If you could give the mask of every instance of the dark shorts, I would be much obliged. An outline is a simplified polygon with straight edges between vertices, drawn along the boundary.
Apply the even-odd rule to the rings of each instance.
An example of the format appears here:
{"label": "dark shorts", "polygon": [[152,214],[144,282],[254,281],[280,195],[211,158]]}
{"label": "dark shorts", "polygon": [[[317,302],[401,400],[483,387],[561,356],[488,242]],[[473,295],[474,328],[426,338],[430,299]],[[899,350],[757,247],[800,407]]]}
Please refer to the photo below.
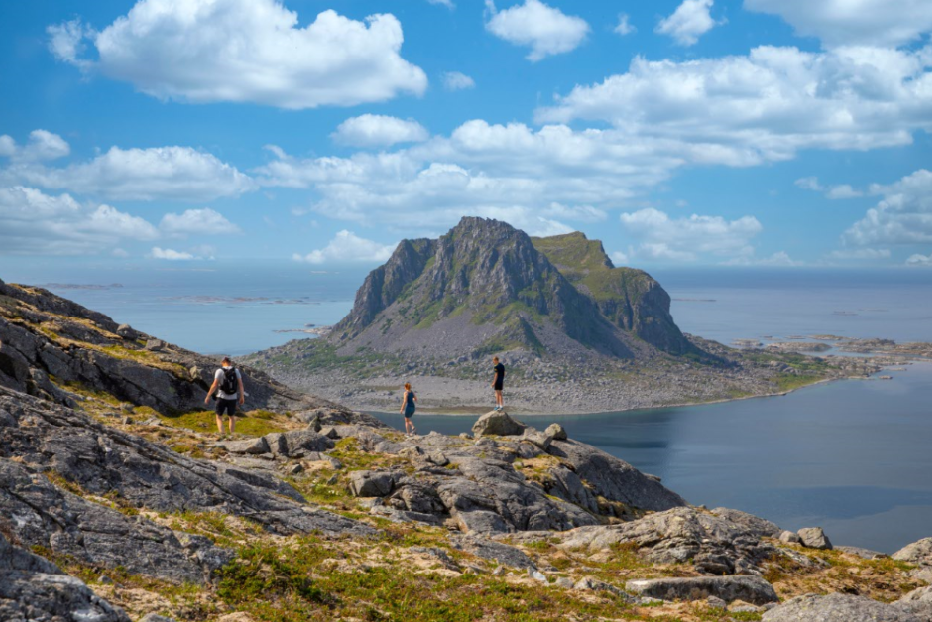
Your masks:
{"label": "dark shorts", "polygon": [[226,414],[232,417],[236,415],[237,400],[235,399],[230,400],[217,398],[216,402],[215,411],[218,416],[222,416]]}
{"label": "dark shorts", "polygon": [[502,391],[503,389],[503,383],[501,382],[499,382],[494,384],[494,390],[498,391]]}

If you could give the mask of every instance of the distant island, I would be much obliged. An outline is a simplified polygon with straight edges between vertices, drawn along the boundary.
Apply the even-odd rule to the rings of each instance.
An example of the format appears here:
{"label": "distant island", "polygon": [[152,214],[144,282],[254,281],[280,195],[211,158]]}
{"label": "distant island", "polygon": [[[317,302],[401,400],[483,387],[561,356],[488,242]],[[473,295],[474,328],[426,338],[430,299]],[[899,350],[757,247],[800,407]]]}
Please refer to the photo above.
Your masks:
{"label": "distant island", "polygon": [[600,242],[579,233],[534,238],[504,222],[468,216],[439,239],[403,240],[386,263],[370,273],[358,291],[352,311],[320,339],[302,339],[248,356],[244,362],[262,369],[283,383],[350,404],[354,408],[378,411],[397,408],[398,390],[406,380],[418,387],[422,408],[439,412],[473,412],[488,405],[492,354],[500,355],[508,369],[508,400],[512,411],[536,413],[574,413],[603,412],[709,402],[782,393],[826,379],[867,376],[881,369],[879,362],[853,357],[812,357],[788,348],[761,349],[756,340],[752,349],[739,350],[680,331],[670,313],[670,295],[646,271],[614,265]]}

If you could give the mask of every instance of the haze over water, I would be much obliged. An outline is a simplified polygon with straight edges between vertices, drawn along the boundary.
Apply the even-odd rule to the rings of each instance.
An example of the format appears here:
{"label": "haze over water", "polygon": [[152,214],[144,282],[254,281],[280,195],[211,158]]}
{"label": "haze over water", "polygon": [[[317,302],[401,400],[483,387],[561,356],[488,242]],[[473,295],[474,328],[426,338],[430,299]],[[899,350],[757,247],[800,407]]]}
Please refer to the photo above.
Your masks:
{"label": "haze over water", "polygon": [[[843,381],[805,389],[785,397],[637,412],[542,418],[533,422],[537,428],[559,420],[574,439],[593,444],[663,478],[663,483],[695,504],[732,507],[767,517],[785,529],[822,525],[836,544],[862,546],[888,552],[932,533],[932,450],[932,364],[914,364],[888,381]],[[122,288],[97,290],[52,288],[55,292],[140,329],[196,351],[239,354],[283,343],[302,334],[272,331],[335,323],[348,311],[365,273],[358,269],[317,272],[285,262],[212,262],[197,270],[112,269],[92,263],[49,266],[16,262],[2,267],[4,280],[23,283],[122,284]],[[830,333],[848,336],[932,341],[932,272],[923,270],[832,271],[828,270],[697,269],[651,271],[673,298],[672,314],[682,330],[729,344],[735,339]],[[418,430],[457,433],[468,430],[475,418],[418,415]],[[385,414],[385,421],[400,427],[397,415]]]}

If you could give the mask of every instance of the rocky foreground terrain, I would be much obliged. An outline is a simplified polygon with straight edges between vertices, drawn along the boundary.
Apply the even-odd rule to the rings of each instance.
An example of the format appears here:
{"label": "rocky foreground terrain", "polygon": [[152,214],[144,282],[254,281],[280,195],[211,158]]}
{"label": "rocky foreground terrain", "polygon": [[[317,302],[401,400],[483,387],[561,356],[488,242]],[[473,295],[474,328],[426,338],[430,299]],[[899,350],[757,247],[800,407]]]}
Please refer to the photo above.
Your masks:
{"label": "rocky foreground terrain", "polygon": [[207,360],[196,372],[198,357],[36,289],[0,284],[0,612],[0,621],[94,622],[220,620],[225,622],[331,620],[646,620],[692,622],[711,620],[929,622],[932,612],[932,537],[891,555],[837,546],[817,526],[791,534],[767,521],[736,510],[697,507],[622,460],[570,439],[557,424],[538,431],[501,412],[480,416],[471,435],[406,437],[366,415],[290,390],[247,368],[247,389],[256,402],[231,439],[212,432],[212,414],[201,410]]}

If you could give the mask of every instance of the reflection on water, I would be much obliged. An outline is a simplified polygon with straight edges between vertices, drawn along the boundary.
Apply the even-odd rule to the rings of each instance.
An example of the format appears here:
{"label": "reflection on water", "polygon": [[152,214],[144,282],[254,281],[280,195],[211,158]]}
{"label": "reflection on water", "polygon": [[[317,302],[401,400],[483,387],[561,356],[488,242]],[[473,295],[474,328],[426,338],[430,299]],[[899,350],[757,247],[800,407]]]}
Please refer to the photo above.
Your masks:
{"label": "reflection on water", "polygon": [[[783,397],[747,400],[704,406],[590,415],[525,417],[526,421],[541,430],[552,422],[561,422],[572,438],[598,447],[660,477],[664,484],[695,504],[732,507],[769,518],[785,529],[822,525],[835,543],[892,552],[908,543],[932,535],[932,453],[932,363],[917,363],[900,372],[888,372],[894,380],[844,381],[813,387]],[[468,431],[476,417],[415,415],[419,434],[434,430],[450,435]],[[401,429],[400,414],[379,414],[382,421]]]}

